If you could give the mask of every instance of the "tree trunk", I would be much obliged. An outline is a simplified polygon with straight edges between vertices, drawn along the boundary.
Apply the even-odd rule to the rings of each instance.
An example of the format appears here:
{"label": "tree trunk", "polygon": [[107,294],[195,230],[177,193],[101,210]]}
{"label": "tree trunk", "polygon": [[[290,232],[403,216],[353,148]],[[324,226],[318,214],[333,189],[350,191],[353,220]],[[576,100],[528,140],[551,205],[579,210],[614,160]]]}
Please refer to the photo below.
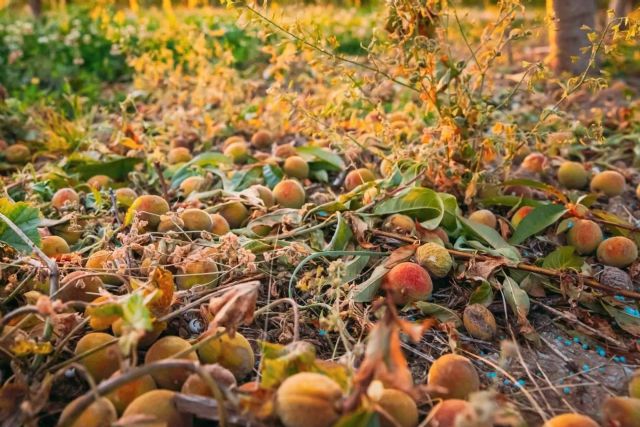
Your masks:
{"label": "tree trunk", "polygon": [[586,31],[581,29],[584,24],[595,31],[595,24],[596,4],[595,0],[547,0],[547,14],[549,21],[549,36],[550,50],[548,60],[550,66],[554,72],[559,73],[565,71],[575,74],[579,74],[587,68],[590,56],[590,49],[583,53],[581,49],[590,46]]}
{"label": "tree trunk", "polygon": [[37,17],[41,15],[42,11],[42,1],[40,0],[29,0],[29,4],[32,11],[33,15]]}

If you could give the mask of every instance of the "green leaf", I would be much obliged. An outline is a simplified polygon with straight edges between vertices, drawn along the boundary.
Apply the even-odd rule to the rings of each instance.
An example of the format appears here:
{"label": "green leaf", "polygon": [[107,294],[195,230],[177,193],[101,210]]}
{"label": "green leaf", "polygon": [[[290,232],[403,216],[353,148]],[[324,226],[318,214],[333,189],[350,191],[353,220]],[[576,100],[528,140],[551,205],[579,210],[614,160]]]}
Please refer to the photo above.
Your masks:
{"label": "green leaf", "polygon": [[584,259],[576,254],[574,246],[562,246],[547,255],[543,260],[542,267],[550,269],[560,270],[569,269],[573,269],[580,270],[580,269],[584,263]]}
{"label": "green leaf", "polygon": [[567,198],[563,192],[554,186],[534,180],[530,179],[513,179],[515,180],[510,180],[504,183],[504,186],[522,186],[536,189],[546,193],[555,197],[562,202],[566,202]]}
{"label": "green leaf", "polygon": [[506,276],[502,284],[502,289],[506,300],[512,310],[519,319],[526,319],[530,309],[530,300],[528,294],[520,288],[517,282],[508,276]]}
{"label": "green leaf", "polygon": [[345,250],[350,241],[353,236],[353,233],[347,222],[339,211],[337,214],[337,223],[335,232],[331,240],[325,249],[330,251],[337,250]]}
{"label": "green leaf", "polygon": [[469,300],[469,304],[480,304],[485,306],[489,306],[493,301],[494,297],[493,290],[489,282],[483,281],[481,285],[476,288],[472,293]]}
{"label": "green leaf", "polygon": [[452,231],[456,229],[457,223],[456,218],[459,213],[460,215],[460,209],[459,209],[456,197],[450,194],[446,193],[438,193],[438,197],[442,200],[443,208],[444,212],[441,224],[445,229]]}
{"label": "green leaf", "polygon": [[637,337],[640,337],[640,318],[633,316],[606,303],[602,302],[602,305],[605,309],[614,319],[621,329]]}
{"label": "green leaf", "polygon": [[379,215],[387,215],[395,213],[401,213],[412,216],[418,219],[423,227],[432,230],[438,227],[444,216],[444,208],[443,201],[437,193],[430,189],[419,187],[413,187],[405,190],[394,197],[379,204],[374,208],[374,214]]}
{"label": "green leaf", "polygon": [[205,168],[209,166],[217,167],[222,164],[232,164],[231,160],[226,156],[218,152],[206,152],[195,157],[188,162],[180,166],[173,174],[171,182],[172,184],[172,188],[177,188],[183,180],[193,174],[193,170],[199,168]]}
{"label": "green leaf", "polygon": [[114,157],[109,160],[100,162],[90,159],[81,159],[72,160],[68,166],[68,170],[74,173],[78,173],[82,179],[87,179],[96,175],[106,175],[117,181],[125,180],[130,172],[134,170],[135,166],[143,161],[142,159],[129,157]]}
{"label": "green leaf", "polygon": [[435,318],[442,323],[451,322],[455,323],[456,327],[462,326],[462,321],[456,312],[446,307],[433,303],[422,301],[420,301],[413,304],[424,314]]}
{"label": "green leaf", "polygon": [[517,196],[509,195],[505,195],[503,196],[499,196],[484,198],[479,201],[484,206],[499,206],[512,207],[517,205],[528,206],[541,206],[544,204],[541,202],[536,200],[523,198]]}
{"label": "green leaf", "polygon": [[262,168],[258,166],[252,168],[245,171],[238,171],[233,174],[231,181],[231,187],[232,191],[240,191],[245,189],[255,184],[259,184],[262,174]]}
{"label": "green leaf", "polygon": [[368,264],[370,256],[356,256],[354,259],[346,263],[345,273],[342,279],[346,284],[353,281],[359,276],[362,271]]}
{"label": "green leaf", "polygon": [[494,229],[485,225],[467,219],[460,215],[457,217],[464,229],[469,232],[475,237],[480,239],[488,244],[495,249],[506,249],[513,250],[514,253],[518,253],[514,247],[505,241],[499,233]]}
{"label": "green leaf", "polygon": [[342,158],[338,155],[330,151],[320,147],[312,146],[304,146],[300,147],[297,147],[296,150],[303,157],[307,159],[317,159],[327,163],[330,168],[336,171],[344,170],[346,166]]}
{"label": "green leaf", "polygon": [[134,330],[141,331],[150,331],[153,329],[151,311],[146,307],[144,299],[140,293],[132,293],[122,305],[122,316],[124,323]]}
{"label": "green leaf", "polygon": [[266,185],[272,190],[283,178],[284,174],[281,168],[277,165],[268,164],[263,166],[263,174]]}
{"label": "green leaf", "polygon": [[[41,221],[41,214],[39,209],[35,208],[24,202],[19,202],[15,203],[6,198],[0,199],[0,212],[4,215],[16,225],[36,246],[40,246],[40,236],[37,229]],[[31,253],[32,251],[28,244],[21,239],[4,221],[0,220],[0,240],[15,249],[22,252]]]}
{"label": "green leaf", "polygon": [[558,221],[568,210],[563,205],[551,204],[535,207],[518,225],[510,239],[510,243],[516,245],[521,243],[529,237],[540,232]]}

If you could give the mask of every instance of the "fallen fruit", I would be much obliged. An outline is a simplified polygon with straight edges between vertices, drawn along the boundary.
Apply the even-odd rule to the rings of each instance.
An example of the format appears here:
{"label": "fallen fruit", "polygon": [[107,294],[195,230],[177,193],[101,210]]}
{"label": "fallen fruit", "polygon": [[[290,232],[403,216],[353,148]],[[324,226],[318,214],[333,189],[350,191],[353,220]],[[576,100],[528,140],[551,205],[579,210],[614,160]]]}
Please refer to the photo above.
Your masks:
{"label": "fallen fruit", "polygon": [[497,220],[494,214],[490,211],[485,209],[481,209],[470,214],[468,219],[476,223],[482,224],[486,226],[491,228],[495,228],[497,224]]}
{"label": "fallen fruit", "polygon": [[304,204],[306,196],[305,191],[301,184],[298,181],[290,179],[286,179],[280,182],[273,188],[273,195],[277,203],[281,206],[287,208],[292,208],[297,209],[301,208]]}
{"label": "fallen fruit", "polygon": [[160,216],[166,214],[170,209],[169,205],[166,200],[159,196],[153,195],[141,195],[132,204],[128,210],[125,219],[125,224],[131,224],[135,218],[136,218],[147,223],[144,229],[155,230],[160,222]]}
{"label": "fallen fruit", "polygon": [[59,210],[76,207],[79,205],[80,199],[79,195],[74,189],[70,188],[63,188],[56,191],[51,200],[51,206]]}
{"label": "fallen fruit", "polygon": [[570,161],[566,161],[558,168],[557,176],[559,183],[566,188],[571,189],[582,189],[587,185],[588,179],[588,173],[582,164]]}
{"label": "fallen fruit", "polygon": [[625,189],[625,177],[616,171],[603,171],[594,176],[591,181],[590,190],[595,193],[601,193],[609,197],[617,196],[623,193]]}
{"label": "fallen fruit", "polygon": [[391,417],[393,421],[389,420],[381,415],[381,427],[390,427],[394,426],[405,427],[414,427],[418,425],[418,410],[415,401],[407,394],[399,390],[391,389],[384,389],[380,398],[376,403],[383,409],[385,413]]}
{"label": "fallen fruit", "polygon": [[58,236],[44,236],[41,241],[41,248],[45,255],[49,257],[54,258],[59,255],[69,253],[70,249],[68,243],[62,238]]}
{"label": "fallen fruit", "polygon": [[354,170],[350,171],[346,176],[344,182],[344,186],[347,191],[351,191],[366,182],[375,181],[375,176],[372,171],[366,168],[361,168]]}
{"label": "fallen fruit", "polygon": [[286,175],[293,178],[302,179],[306,179],[309,174],[309,166],[307,162],[302,157],[296,156],[290,156],[284,161],[283,169]]}
{"label": "fallen fruit", "polygon": [[232,202],[223,206],[217,213],[224,217],[231,229],[240,228],[249,217],[249,210],[242,203],[238,202]]}
{"label": "fallen fruit", "polygon": [[597,257],[600,262],[606,265],[621,268],[627,267],[637,259],[638,255],[638,250],[636,244],[631,240],[622,236],[615,236],[602,241],[597,248]]}
{"label": "fallen fruit", "polygon": [[[114,390],[106,396],[111,402],[119,415],[121,415],[129,405],[133,401],[140,396],[152,390],[156,390],[156,383],[150,375],[144,375],[128,382]],[[112,378],[122,375],[119,371],[113,374]]]}
{"label": "fallen fruit", "polygon": [[447,399],[467,399],[470,394],[480,389],[480,380],[476,369],[470,361],[466,357],[454,354],[446,354],[436,359],[428,371],[428,385],[443,390],[433,392],[431,396]]}
{"label": "fallen fruit", "polygon": [[[107,399],[103,397],[100,397],[92,403],[77,416],[73,419],[69,419],[66,425],[70,427],[110,427],[117,419],[117,413],[112,403]],[[77,404],[80,398],[70,401],[61,414],[61,418],[67,417],[71,411]]]}
{"label": "fallen fruit", "polygon": [[96,383],[108,378],[120,368],[120,363],[119,350],[117,344],[117,340],[114,336],[100,332],[92,332],[85,335],[77,342],[74,353],[77,356],[94,349],[98,347],[105,347],[81,358],[79,361],[85,368],[92,377]]}
{"label": "fallen fruit", "polygon": [[384,277],[382,283],[382,288],[388,292],[395,304],[400,305],[404,305],[412,302],[426,300],[431,293],[433,287],[431,279],[427,271],[419,265],[411,262],[403,262],[393,267]]}
{"label": "fallen fruit", "polygon": [[178,411],[174,402],[175,392],[168,390],[152,390],[138,397],[128,405],[123,414],[123,418],[137,416],[144,416],[150,418],[153,422],[152,426],[177,427],[191,427],[193,423],[192,416]]}
{"label": "fallen fruit", "polygon": [[201,363],[212,364],[216,363],[232,372],[237,379],[242,379],[254,370],[255,360],[254,352],[250,344],[244,336],[237,332],[232,338],[226,333],[217,338],[210,341],[200,347],[197,351]]}
{"label": "fallen fruit", "polygon": [[446,277],[450,272],[453,265],[453,259],[447,250],[442,246],[435,243],[425,243],[416,250],[416,261],[429,272],[431,276],[438,278]]}
{"label": "fallen fruit", "polygon": [[594,252],[603,239],[603,234],[599,225],[591,220],[581,219],[575,219],[572,226],[567,233],[567,242],[576,249],[576,252],[582,255],[587,255]]}
{"label": "fallen fruit", "polygon": [[598,427],[598,425],[595,421],[588,417],[580,414],[569,413],[556,416],[546,422],[542,427]]}
{"label": "fallen fruit", "polygon": [[[145,364],[149,364],[161,360],[175,358],[175,355],[191,348],[189,342],[177,336],[165,336],[154,343],[147,352],[145,358]],[[151,374],[157,385],[162,388],[176,391],[180,389],[191,372],[187,370],[179,368],[172,368],[160,371],[155,371]],[[199,361],[195,352],[190,352],[179,358],[196,362]]]}
{"label": "fallen fruit", "polygon": [[602,407],[602,416],[604,427],[636,427],[640,426],[640,399],[628,397],[611,397],[606,399]]}
{"label": "fallen fruit", "polygon": [[480,304],[473,304],[466,307],[463,314],[463,323],[468,333],[475,338],[487,341],[492,340],[497,331],[497,327],[495,318],[491,312],[484,306]]}
{"label": "fallen fruit", "polygon": [[337,404],[342,396],[342,391],[337,383],[327,376],[316,373],[302,372],[289,377],[278,388],[275,401],[277,415],[285,427],[331,427],[339,416]]}

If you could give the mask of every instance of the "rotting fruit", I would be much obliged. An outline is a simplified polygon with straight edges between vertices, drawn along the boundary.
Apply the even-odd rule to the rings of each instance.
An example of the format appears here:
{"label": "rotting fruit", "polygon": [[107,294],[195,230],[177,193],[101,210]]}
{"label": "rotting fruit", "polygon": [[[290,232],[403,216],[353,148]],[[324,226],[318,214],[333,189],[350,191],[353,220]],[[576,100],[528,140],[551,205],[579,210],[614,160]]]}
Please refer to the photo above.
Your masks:
{"label": "rotting fruit", "polygon": [[598,427],[598,424],[592,419],[586,416],[579,414],[571,413],[566,414],[562,414],[554,417],[547,421],[542,427]]}
{"label": "rotting fruit", "polygon": [[166,214],[170,209],[169,205],[166,200],[159,196],[153,195],[141,195],[132,204],[127,213],[125,220],[125,224],[130,224],[133,222],[134,216],[147,223],[145,229],[155,230],[160,222],[160,216]]}
{"label": "rotting fruit", "polygon": [[637,259],[638,255],[638,250],[636,244],[631,240],[623,236],[615,236],[602,241],[597,248],[597,259],[603,264],[610,266],[621,268],[627,267]]}
{"label": "rotting fruit", "polygon": [[261,149],[265,149],[270,147],[273,143],[273,136],[270,131],[266,130],[260,130],[253,134],[251,140],[251,144],[255,147]]}
{"label": "rotting fruit", "polygon": [[41,241],[41,248],[44,254],[48,256],[53,258],[59,255],[65,254],[71,252],[68,243],[62,238],[58,236],[44,236]]}
{"label": "rotting fruit", "polygon": [[431,279],[427,271],[418,264],[410,262],[403,262],[391,268],[383,278],[382,286],[390,295],[394,303],[398,305],[404,305],[411,302],[420,301],[427,299],[431,293],[433,287]]}
{"label": "rotting fruit", "polygon": [[571,161],[564,161],[559,168],[557,172],[557,178],[559,183],[564,187],[570,189],[582,189],[587,185],[588,179],[588,173],[582,164]]}
{"label": "rotting fruit", "polygon": [[70,188],[61,188],[54,194],[51,200],[51,206],[56,209],[61,210],[67,208],[71,208],[79,205],[80,199],[79,195],[74,189]]}
{"label": "rotting fruit", "polygon": [[29,161],[31,156],[31,151],[26,145],[18,143],[10,146],[4,149],[4,154],[6,161],[12,164],[23,164]]}
{"label": "rotting fruit", "polygon": [[470,394],[479,390],[480,382],[478,374],[476,369],[470,361],[464,356],[453,354],[446,354],[436,359],[430,368],[428,374],[428,385],[438,389],[433,392],[431,396],[446,399],[467,399]]}
{"label": "rotting fruit", "polygon": [[306,160],[299,156],[289,156],[285,161],[283,165],[283,169],[286,175],[294,178],[301,179],[306,179],[309,174],[309,166]]}
{"label": "rotting fruit", "polygon": [[119,351],[116,338],[110,334],[99,332],[94,332],[84,335],[77,343],[75,349],[75,357],[98,347],[107,346],[81,358],[79,361],[85,368],[92,377],[96,383],[108,378],[120,368],[120,362]]}
{"label": "rotting fruit", "polygon": [[474,212],[470,214],[468,219],[476,223],[482,224],[486,226],[491,228],[495,228],[497,224],[497,220],[494,214],[490,211],[485,209],[481,209]]}
{"label": "rotting fruit", "polygon": [[599,173],[592,178],[590,185],[590,190],[595,193],[601,193],[609,197],[617,196],[623,193],[625,189],[625,179],[623,175],[618,172],[608,170],[610,171],[604,171]]}
{"label": "rotting fruit", "polygon": [[248,209],[240,202],[232,202],[223,206],[218,212],[221,216],[225,218],[227,222],[231,229],[239,228],[248,219],[250,214]]}
{"label": "rotting fruit", "polygon": [[[191,348],[189,342],[177,336],[166,336],[155,342],[148,350],[145,357],[145,363],[150,364],[156,361],[167,359],[173,359],[175,355]],[[179,390],[191,372],[182,368],[168,368],[161,371],[155,371],[151,374],[157,385],[162,388],[170,390]],[[192,351],[179,358],[196,362],[198,361],[197,355]]]}
{"label": "rotting fruit", "polygon": [[430,273],[433,277],[440,278],[446,277],[449,273],[453,265],[453,260],[448,251],[442,246],[435,243],[425,243],[416,250],[416,261]]}
{"label": "rotting fruit", "polygon": [[237,331],[233,337],[225,333],[201,346],[197,351],[199,358],[202,363],[211,364],[216,363],[229,370],[237,379],[241,379],[247,376],[253,370],[255,363],[255,357],[253,349],[247,339]]}
{"label": "rotting fruit", "polygon": [[495,318],[491,312],[484,306],[480,304],[471,304],[464,309],[463,316],[463,323],[465,328],[470,335],[475,338],[487,341],[491,340],[496,335],[497,327]]}
{"label": "rotting fruit", "polygon": [[574,219],[571,227],[567,233],[567,243],[575,248],[576,252],[582,255],[587,255],[594,252],[603,239],[603,234],[599,225],[593,221],[584,219]]}
{"label": "rotting fruit", "polygon": [[[115,408],[118,414],[122,414],[130,403],[140,396],[152,390],[156,390],[156,383],[150,375],[145,375],[134,379],[122,385],[106,396],[111,402]],[[112,379],[122,375],[119,371],[113,374]]]}
{"label": "rotting fruit", "polygon": [[[219,387],[225,389],[231,389],[237,386],[236,380],[233,374],[228,370],[217,364],[207,364],[202,366],[202,369],[208,373]],[[181,392],[185,394],[212,397],[214,397],[214,394],[210,387],[202,378],[199,373],[191,373],[181,388]]]}
{"label": "rotting fruit", "polygon": [[279,182],[273,189],[273,194],[276,201],[280,206],[287,208],[292,208],[297,209],[301,208],[304,204],[306,196],[305,191],[301,184],[297,181],[292,179],[287,179]]}
{"label": "rotting fruit", "polygon": [[123,414],[123,418],[137,416],[144,416],[150,418],[154,424],[149,424],[154,426],[175,427],[191,427],[193,423],[192,416],[188,414],[179,412],[174,402],[176,394],[174,391],[166,390],[152,390],[138,397],[132,402],[128,406]]}
{"label": "rotting fruit", "polygon": [[344,182],[344,186],[347,191],[351,191],[357,187],[367,182],[373,181],[375,180],[375,176],[373,172],[366,168],[361,168],[354,170],[350,171],[346,176]]}
{"label": "rotting fruit", "polygon": [[304,372],[289,376],[279,387],[276,394],[276,413],[285,427],[331,427],[339,416],[337,405],[342,396],[342,392],[339,386],[335,381],[328,377],[317,373]]}
{"label": "rotting fruit", "polygon": [[[77,416],[73,419],[67,419],[66,426],[71,427],[110,427],[117,419],[117,415],[116,410],[111,402],[107,399],[103,397],[100,397],[94,401]],[[62,419],[66,419],[75,406],[79,403],[80,398],[77,398],[69,403],[62,412],[60,418]]]}
{"label": "rotting fruit", "polygon": [[195,286],[205,285],[214,287],[216,285],[219,275],[217,266],[215,261],[208,259],[202,259],[200,260],[188,260],[182,265],[180,274],[176,276],[176,283],[179,289],[184,290],[189,289]]}
{"label": "rotting fruit", "polygon": [[415,223],[413,219],[407,215],[401,214],[392,214],[383,221],[382,228],[385,231],[408,235],[415,233],[416,229]]}
{"label": "rotting fruit", "polygon": [[186,209],[180,213],[180,218],[183,222],[184,226],[183,229],[186,231],[211,231],[213,224],[210,215],[205,211],[201,209],[189,208],[191,209]]}
{"label": "rotting fruit", "polygon": [[391,389],[384,389],[377,403],[384,411],[388,415],[394,420],[392,421],[381,415],[381,427],[390,427],[394,426],[405,427],[415,427],[418,423],[418,410],[415,401],[407,394],[399,390]]}

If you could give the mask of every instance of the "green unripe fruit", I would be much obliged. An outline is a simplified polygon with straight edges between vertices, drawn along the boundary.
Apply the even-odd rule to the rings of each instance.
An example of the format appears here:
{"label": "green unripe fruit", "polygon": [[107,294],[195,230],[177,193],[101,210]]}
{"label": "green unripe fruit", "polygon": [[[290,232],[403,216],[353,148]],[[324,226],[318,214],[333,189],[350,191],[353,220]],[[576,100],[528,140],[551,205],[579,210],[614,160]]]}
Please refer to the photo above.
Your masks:
{"label": "green unripe fruit", "polygon": [[135,191],[129,188],[124,187],[117,189],[114,193],[118,207],[123,208],[129,208],[133,203],[138,196]]}
{"label": "green unripe fruit", "polygon": [[416,250],[416,261],[429,272],[431,276],[438,278],[446,277],[450,271],[453,265],[453,260],[448,251],[442,246],[435,243],[425,243]]}
{"label": "green unripe fruit", "polygon": [[588,173],[582,164],[570,161],[565,161],[558,169],[557,177],[560,184],[566,188],[571,189],[582,189],[587,185],[588,179]]}
{"label": "green unripe fruit", "polygon": [[625,177],[616,171],[603,171],[592,178],[590,186],[590,190],[595,193],[601,193],[609,197],[617,196],[623,193],[625,189]]}
{"label": "green unripe fruit", "polygon": [[284,163],[283,168],[285,174],[291,177],[301,179],[306,179],[309,174],[309,166],[307,162],[302,157],[296,156],[291,156],[286,159]]}

